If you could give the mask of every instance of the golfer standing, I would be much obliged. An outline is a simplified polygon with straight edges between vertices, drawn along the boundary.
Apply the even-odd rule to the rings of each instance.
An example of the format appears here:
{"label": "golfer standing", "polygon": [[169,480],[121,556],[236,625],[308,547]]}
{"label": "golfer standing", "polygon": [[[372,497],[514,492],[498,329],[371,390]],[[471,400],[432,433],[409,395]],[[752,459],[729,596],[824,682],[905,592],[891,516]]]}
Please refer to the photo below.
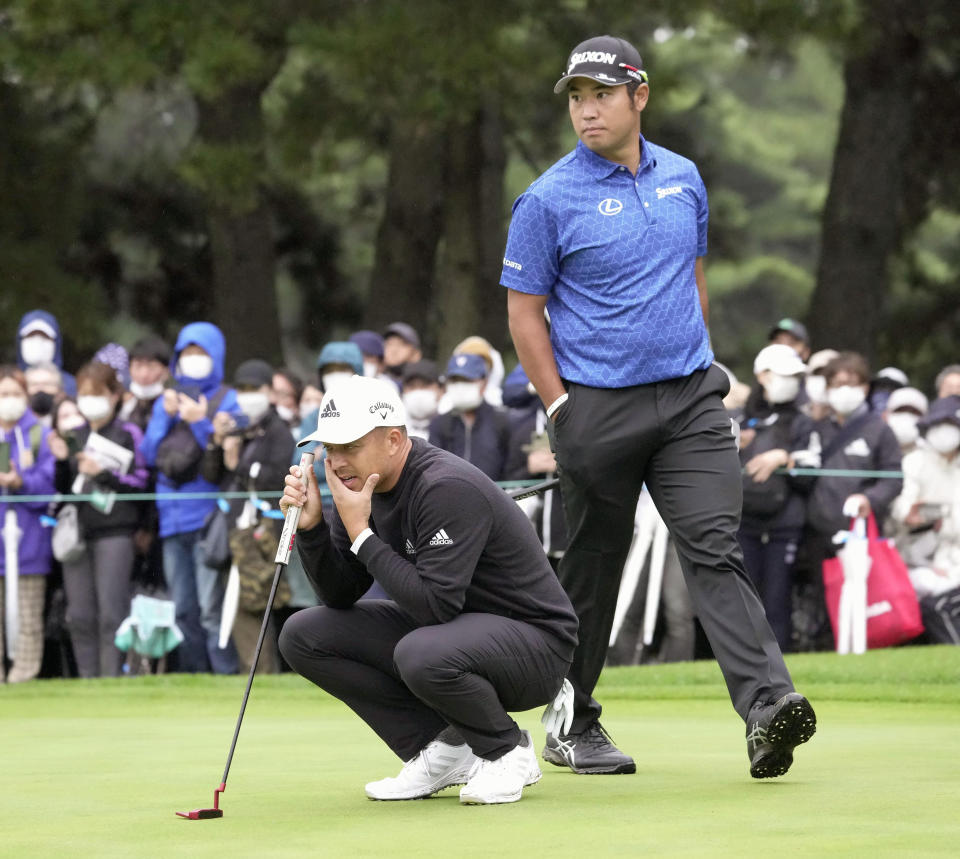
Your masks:
{"label": "golfer standing", "polygon": [[704,185],[693,162],[642,138],[639,126],[650,91],[638,51],[622,38],[594,37],[575,47],[553,92],[566,94],[578,146],[538,178],[514,204],[501,281],[507,289],[510,328],[520,360],[545,405],[560,475],[571,541],[558,573],[580,619],[580,638],[570,675],[575,691],[575,719],[568,735],[548,735],[543,759],[581,773],[633,773],[635,762],[613,744],[598,722],[602,707],[591,697],[604,663],[622,569],[632,538],[635,508],[644,482],[674,538],[694,605],[726,680],[735,709],[747,723],[748,753],[754,778],[781,775],[791,765],[794,746],[809,739],[815,729],[815,714],[806,699],[796,693],[756,592],[747,575],[736,536],[741,510],[740,472],[735,441],[720,398],[729,390],[726,374],[713,364],[706,325],[708,302],[702,260],[707,248],[708,205]]}
{"label": "golfer standing", "polygon": [[[326,447],[324,467],[336,510],[329,523],[323,516],[320,495],[312,468],[304,491],[295,465],[287,477],[281,507],[303,506],[296,543],[304,569],[325,605],[297,612],[285,623],[280,640],[281,653],[295,670],[351,707],[405,763],[399,775],[365,785],[371,800],[401,800],[427,797],[449,786],[465,784],[459,798],[468,805],[513,802],[541,776],[530,734],[520,729],[506,711],[527,709],[553,701],[567,674],[576,642],[577,619],[528,521],[516,503],[479,470],[458,457],[407,435],[405,412],[395,385],[388,381],[355,376],[324,394],[316,432],[300,442],[319,441]],[[358,600],[376,580],[391,600]]]}

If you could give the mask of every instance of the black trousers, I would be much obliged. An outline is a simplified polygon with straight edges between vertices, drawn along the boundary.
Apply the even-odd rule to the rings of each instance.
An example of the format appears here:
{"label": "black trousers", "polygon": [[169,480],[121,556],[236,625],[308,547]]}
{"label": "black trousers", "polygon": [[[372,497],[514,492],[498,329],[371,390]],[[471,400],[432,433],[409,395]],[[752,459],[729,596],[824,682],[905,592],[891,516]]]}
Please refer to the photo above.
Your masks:
{"label": "black trousers", "polygon": [[548,644],[548,635],[530,624],[497,615],[466,612],[447,623],[420,627],[391,600],[363,600],[348,609],[317,607],[301,610],[287,619],[280,637],[280,649],[287,662],[299,673],[352,708],[403,761],[413,757],[449,725],[459,731],[479,757],[496,760],[520,742],[520,730],[507,711],[523,711],[552,701],[569,669],[571,658],[563,658],[553,651],[566,649],[560,642]]}
{"label": "black trousers", "polygon": [[592,694],[603,667],[624,563],[632,538],[635,511],[641,486],[645,483],[674,540],[693,605],[720,666],[736,711],[745,719],[753,702],[793,692],[793,685],[755,589],[746,572],[737,536],[742,502],[740,466],[730,422],[721,401],[729,386],[724,372],[715,366],[679,379],[619,389],[604,389],[568,384],[569,399],[551,428],[571,541],[557,572],[580,619],[579,643],[569,676],[577,694],[573,732],[581,731],[602,712]]}

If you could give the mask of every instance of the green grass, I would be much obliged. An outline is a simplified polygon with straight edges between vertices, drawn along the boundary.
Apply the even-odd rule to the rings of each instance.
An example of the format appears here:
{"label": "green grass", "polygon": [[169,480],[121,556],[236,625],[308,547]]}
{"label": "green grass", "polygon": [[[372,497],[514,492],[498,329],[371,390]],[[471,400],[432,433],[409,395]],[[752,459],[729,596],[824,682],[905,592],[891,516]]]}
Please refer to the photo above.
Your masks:
{"label": "green grass", "polygon": [[[604,725],[639,764],[635,776],[584,777],[544,764],[544,779],[513,806],[460,807],[455,789],[420,803],[372,803],[363,796],[363,783],[396,772],[400,764],[350,711],[295,676],[257,678],[245,719],[219,820],[190,822],[174,817],[174,811],[209,806],[223,769],[245,678],[169,676],[107,681],[46,681],[0,689],[0,857],[106,857],[465,856],[531,857],[780,855],[879,856],[956,855],[960,827],[960,648],[904,648],[851,657],[804,655],[788,659],[795,681],[816,706],[821,727],[812,741],[799,749],[793,770],[780,780],[749,779],[742,724],[729,705],[718,669],[711,663],[607,670],[597,695],[605,705]],[[518,718],[541,739],[536,712]]]}

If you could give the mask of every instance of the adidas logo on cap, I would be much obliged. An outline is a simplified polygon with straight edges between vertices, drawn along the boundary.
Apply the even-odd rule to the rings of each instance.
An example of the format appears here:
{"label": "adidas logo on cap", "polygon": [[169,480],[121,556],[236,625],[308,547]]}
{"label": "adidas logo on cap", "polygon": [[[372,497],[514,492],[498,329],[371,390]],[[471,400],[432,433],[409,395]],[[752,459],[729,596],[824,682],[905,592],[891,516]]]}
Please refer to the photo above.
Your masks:
{"label": "adidas logo on cap", "polygon": [[340,413],[337,408],[333,399],[331,399],[323,409],[320,415],[320,419],[340,417]]}
{"label": "adidas logo on cap", "polygon": [[454,542],[448,535],[444,529],[440,529],[429,542],[430,547],[431,546],[452,545]]}

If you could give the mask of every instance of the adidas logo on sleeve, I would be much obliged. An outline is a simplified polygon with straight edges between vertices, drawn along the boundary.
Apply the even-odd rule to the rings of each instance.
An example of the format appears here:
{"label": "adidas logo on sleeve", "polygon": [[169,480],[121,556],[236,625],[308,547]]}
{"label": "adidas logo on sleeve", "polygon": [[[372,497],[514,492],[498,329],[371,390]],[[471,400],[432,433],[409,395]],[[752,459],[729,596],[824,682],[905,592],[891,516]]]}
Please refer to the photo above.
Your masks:
{"label": "adidas logo on sleeve", "polygon": [[440,529],[431,539],[429,543],[430,546],[452,545],[454,542],[444,529]]}
{"label": "adidas logo on sleeve", "polygon": [[340,417],[340,413],[337,408],[333,399],[330,399],[320,415],[320,419]]}
{"label": "adidas logo on sleeve", "polygon": [[408,555],[412,555],[416,553],[416,548],[408,537],[406,540],[405,550]]}

